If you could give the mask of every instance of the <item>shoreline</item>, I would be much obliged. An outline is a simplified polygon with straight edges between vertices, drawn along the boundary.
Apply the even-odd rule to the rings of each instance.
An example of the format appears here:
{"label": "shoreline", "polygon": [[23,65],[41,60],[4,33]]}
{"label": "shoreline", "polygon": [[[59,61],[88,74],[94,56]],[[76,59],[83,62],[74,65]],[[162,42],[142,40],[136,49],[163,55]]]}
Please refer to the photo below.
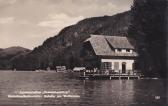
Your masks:
{"label": "shoreline", "polygon": [[[64,72],[66,71],[60,72],[61,71],[57,72],[54,70],[48,71],[44,70],[40,71],[36,71],[30,70],[31,71],[25,70],[27,71],[23,70],[18,70],[20,71],[16,70],[17,71],[9,70],[0,70],[0,74],[2,72],[29,72],[42,73],[74,73],[74,74],[77,72]],[[140,80],[167,80],[167,78],[155,77],[151,77],[145,76],[139,79]]]}

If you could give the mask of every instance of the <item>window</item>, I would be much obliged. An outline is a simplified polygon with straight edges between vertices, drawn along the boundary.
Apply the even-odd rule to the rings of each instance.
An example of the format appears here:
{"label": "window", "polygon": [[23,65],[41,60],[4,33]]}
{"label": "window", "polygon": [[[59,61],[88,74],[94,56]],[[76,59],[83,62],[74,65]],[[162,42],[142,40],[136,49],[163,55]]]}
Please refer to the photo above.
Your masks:
{"label": "window", "polygon": [[102,69],[107,70],[111,70],[111,66],[112,66],[111,62],[102,62]]}
{"label": "window", "polygon": [[126,52],[130,52],[130,49],[126,49]]}
{"label": "window", "polygon": [[126,62],[122,62],[122,73],[126,73]]}
{"label": "window", "polygon": [[118,49],[119,52],[121,52],[121,49]]}
{"label": "window", "polygon": [[119,70],[119,62],[114,62],[114,70]]}

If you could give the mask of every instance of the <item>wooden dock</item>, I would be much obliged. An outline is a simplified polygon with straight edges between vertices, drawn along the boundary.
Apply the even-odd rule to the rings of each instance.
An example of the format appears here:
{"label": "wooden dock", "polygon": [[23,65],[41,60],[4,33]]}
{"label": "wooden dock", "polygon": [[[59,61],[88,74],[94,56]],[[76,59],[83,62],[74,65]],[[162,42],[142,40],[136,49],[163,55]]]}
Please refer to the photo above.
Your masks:
{"label": "wooden dock", "polygon": [[81,79],[111,79],[109,80],[116,79],[129,79],[127,80],[132,79],[140,79],[141,76],[140,75],[136,75],[122,74],[111,74],[107,75],[103,74],[94,74],[90,75],[83,75],[78,77]]}

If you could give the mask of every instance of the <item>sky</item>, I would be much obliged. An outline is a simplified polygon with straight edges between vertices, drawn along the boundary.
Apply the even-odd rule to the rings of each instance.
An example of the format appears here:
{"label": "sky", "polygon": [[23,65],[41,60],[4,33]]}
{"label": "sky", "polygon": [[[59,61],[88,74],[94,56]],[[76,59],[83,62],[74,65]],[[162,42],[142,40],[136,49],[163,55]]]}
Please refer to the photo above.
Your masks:
{"label": "sky", "polygon": [[54,36],[58,34],[60,30],[67,26],[75,24],[79,21],[86,18],[93,17],[108,15],[111,16],[115,14],[123,12],[129,10],[132,4],[132,0],[0,0],[0,48],[5,48],[13,46],[20,46],[31,49],[40,45],[48,38]]}

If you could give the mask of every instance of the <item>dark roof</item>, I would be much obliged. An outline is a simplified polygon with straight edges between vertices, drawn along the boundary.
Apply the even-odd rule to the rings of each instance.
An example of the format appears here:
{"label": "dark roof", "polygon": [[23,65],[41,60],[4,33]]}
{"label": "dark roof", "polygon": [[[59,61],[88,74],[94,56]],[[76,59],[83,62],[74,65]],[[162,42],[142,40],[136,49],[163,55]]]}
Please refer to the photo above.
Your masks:
{"label": "dark roof", "polygon": [[112,51],[106,40],[105,38],[104,40],[104,36],[92,36],[87,40],[90,41],[91,44],[96,55],[111,55]]}
{"label": "dark roof", "polygon": [[96,55],[103,56],[133,56],[133,57],[137,56],[137,53],[133,51],[133,53],[118,53],[117,51],[117,53],[110,47],[112,46],[114,48],[120,48],[131,49],[133,50],[134,48],[130,43],[127,38],[127,37],[110,36],[98,35],[91,35],[91,37],[86,40],[86,42],[89,41]]}
{"label": "dark roof", "polygon": [[129,41],[127,37],[113,36],[105,36],[105,39],[114,47],[112,48],[117,48],[130,49],[134,49],[134,48]]}

